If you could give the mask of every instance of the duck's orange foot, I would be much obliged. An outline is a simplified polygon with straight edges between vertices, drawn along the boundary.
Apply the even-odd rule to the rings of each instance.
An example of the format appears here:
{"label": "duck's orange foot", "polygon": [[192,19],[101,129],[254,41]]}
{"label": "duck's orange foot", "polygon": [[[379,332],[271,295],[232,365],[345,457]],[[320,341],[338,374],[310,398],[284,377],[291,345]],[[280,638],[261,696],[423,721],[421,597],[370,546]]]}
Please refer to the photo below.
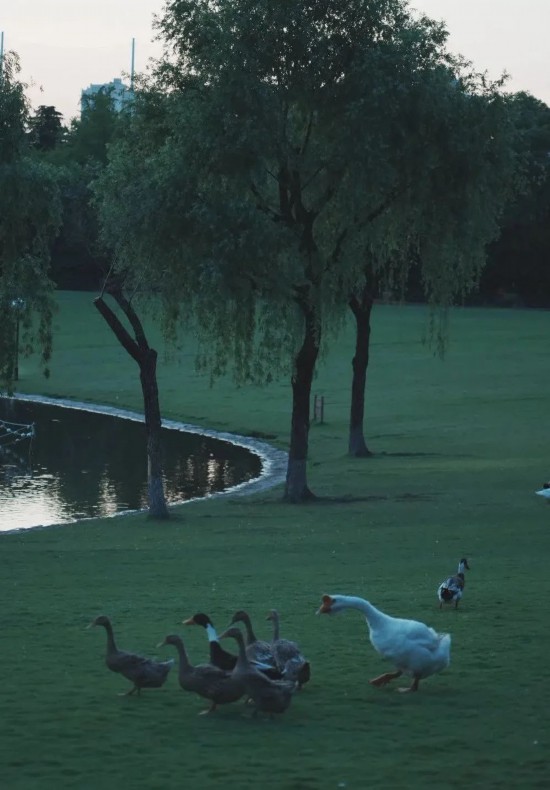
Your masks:
{"label": "duck's orange foot", "polygon": [[382,687],[386,685],[393,680],[401,676],[402,672],[400,671],[394,671],[396,672],[385,673],[369,681],[370,684],[376,687]]}
{"label": "duck's orange foot", "polygon": [[213,703],[210,708],[203,710],[198,713],[198,715],[207,715],[215,711],[216,709],[216,704]]}

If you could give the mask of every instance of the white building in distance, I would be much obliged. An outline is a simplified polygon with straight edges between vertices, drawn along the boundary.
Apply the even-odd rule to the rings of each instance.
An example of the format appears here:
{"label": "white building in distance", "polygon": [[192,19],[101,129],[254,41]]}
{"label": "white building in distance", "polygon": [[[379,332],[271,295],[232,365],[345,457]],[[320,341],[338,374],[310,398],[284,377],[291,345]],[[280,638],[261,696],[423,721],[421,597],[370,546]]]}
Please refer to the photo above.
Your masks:
{"label": "white building in distance", "polygon": [[93,101],[95,96],[100,93],[103,93],[111,96],[114,110],[118,112],[122,111],[130,102],[133,97],[133,91],[125,85],[123,83],[121,78],[114,78],[110,83],[96,84],[92,84],[81,92],[81,112],[85,110]]}

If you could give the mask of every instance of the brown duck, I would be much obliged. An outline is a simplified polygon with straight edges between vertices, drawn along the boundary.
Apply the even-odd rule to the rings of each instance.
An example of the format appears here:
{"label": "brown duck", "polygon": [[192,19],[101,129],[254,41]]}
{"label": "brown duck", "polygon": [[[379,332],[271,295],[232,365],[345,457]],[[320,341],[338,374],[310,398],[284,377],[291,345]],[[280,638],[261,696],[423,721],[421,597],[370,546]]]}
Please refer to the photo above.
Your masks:
{"label": "brown duck", "polygon": [[275,660],[277,668],[281,673],[285,680],[297,681],[300,688],[310,680],[310,664],[303,655],[298,645],[295,641],[280,638],[279,617],[277,610],[271,610],[266,619],[273,621],[273,636],[271,647]]}
{"label": "brown duck", "polygon": [[246,634],[246,653],[249,660],[258,662],[276,669],[276,663],[271,644],[265,640],[259,640],[254,633],[249,614],[243,610],[238,610],[233,616],[230,625],[240,622],[244,623]]}
{"label": "brown duck", "polygon": [[236,678],[244,684],[248,696],[255,704],[253,716],[257,716],[260,711],[268,713],[272,716],[277,713],[282,713],[289,707],[292,697],[298,686],[297,682],[281,680],[271,680],[253,666],[248,658],[243,635],[239,628],[233,626],[220,635],[220,639],[230,637],[236,639],[239,649],[238,659],[231,676]]}
{"label": "brown duck", "polygon": [[246,692],[246,688],[242,678],[211,664],[191,665],[183,641],[179,635],[169,635],[157,646],[173,645],[179,653],[179,667],[178,680],[182,689],[196,694],[211,701],[210,707],[203,711],[199,715],[211,713],[220,705],[228,704],[239,700]]}
{"label": "brown duck", "polygon": [[119,650],[116,645],[112,625],[109,618],[105,614],[95,618],[88,627],[97,626],[103,626],[107,633],[107,650],[105,660],[106,665],[111,671],[121,674],[133,683],[133,687],[123,695],[133,695],[137,690],[138,696],[142,688],[159,688],[164,684],[172,667],[175,663],[173,659],[161,662],[138,655],[130,652]]}

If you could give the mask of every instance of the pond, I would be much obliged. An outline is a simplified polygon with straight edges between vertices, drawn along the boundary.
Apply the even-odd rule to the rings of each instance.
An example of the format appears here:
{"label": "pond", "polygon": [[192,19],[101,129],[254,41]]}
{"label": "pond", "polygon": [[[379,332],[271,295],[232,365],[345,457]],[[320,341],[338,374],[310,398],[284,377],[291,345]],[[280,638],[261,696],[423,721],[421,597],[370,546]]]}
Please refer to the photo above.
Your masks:
{"label": "pond", "polygon": [[[69,522],[84,518],[113,515],[147,507],[145,427],[141,421],[114,416],[91,411],[0,397],[0,420],[25,425],[34,424],[34,437],[6,436],[6,430],[0,431],[0,531]],[[164,483],[167,501],[171,504],[227,490],[258,477],[262,472],[262,460],[259,455],[242,446],[201,434],[163,428]]]}

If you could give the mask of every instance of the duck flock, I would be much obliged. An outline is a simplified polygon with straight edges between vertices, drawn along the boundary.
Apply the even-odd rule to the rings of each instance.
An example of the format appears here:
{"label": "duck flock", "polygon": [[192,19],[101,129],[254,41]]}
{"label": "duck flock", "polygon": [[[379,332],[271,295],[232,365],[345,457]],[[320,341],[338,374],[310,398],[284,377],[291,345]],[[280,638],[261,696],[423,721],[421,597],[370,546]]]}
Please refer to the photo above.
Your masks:
{"label": "duck flock", "polygon": [[[273,608],[266,617],[274,624],[271,641],[257,639],[249,615],[245,610],[236,611],[228,628],[219,636],[208,614],[198,613],[183,621],[182,625],[203,627],[209,643],[209,663],[191,665],[182,637],[176,634],[169,634],[157,647],[172,646],[177,650],[179,662],[178,680],[182,689],[208,700],[211,704],[200,714],[211,714],[218,706],[233,703],[243,699],[253,706],[253,717],[262,712],[273,716],[287,710],[295,693],[309,681],[311,672],[310,664],[297,642],[279,637],[279,613]],[[417,691],[421,680],[441,671],[450,664],[450,634],[440,633],[418,621],[393,617],[384,613],[361,597],[326,593],[316,614],[336,614],[347,609],[356,609],[364,615],[368,627],[370,642],[376,651],[393,665],[394,669],[368,681],[375,687],[382,687],[402,675],[410,676],[411,684],[398,690],[404,692]],[[106,665],[109,670],[121,674],[134,685],[124,695],[140,694],[141,689],[162,687],[175,663],[174,659],[159,661],[119,649],[116,645],[112,623],[107,615],[99,615],[89,625],[105,627],[107,638]],[[459,563],[457,573],[448,577],[436,588],[440,608],[450,604],[457,608],[465,587],[465,570],[469,569],[468,559],[462,558]],[[219,641],[233,638],[237,653],[228,652]]]}

